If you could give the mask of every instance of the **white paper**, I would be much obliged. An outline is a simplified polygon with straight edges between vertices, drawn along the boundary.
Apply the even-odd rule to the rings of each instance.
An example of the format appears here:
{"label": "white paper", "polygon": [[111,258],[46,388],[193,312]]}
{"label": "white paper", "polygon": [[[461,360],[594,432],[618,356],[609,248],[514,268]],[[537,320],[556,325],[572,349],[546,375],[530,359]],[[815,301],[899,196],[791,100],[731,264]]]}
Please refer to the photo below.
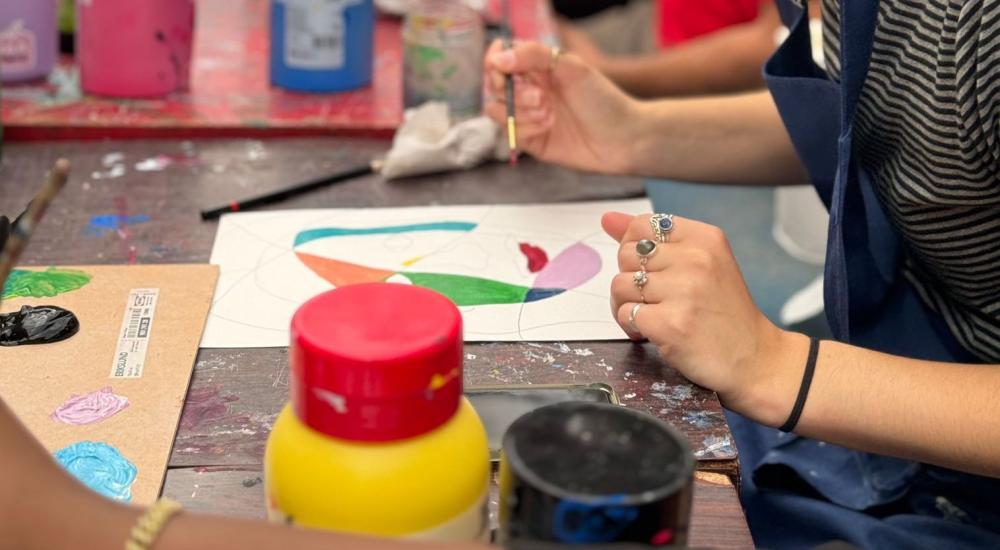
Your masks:
{"label": "white paper", "polygon": [[[600,227],[600,215],[611,210],[639,214],[651,210],[647,199],[620,201],[540,205],[419,207],[386,209],[326,209],[227,214],[221,220],[210,261],[222,270],[201,346],[207,348],[287,347],[290,320],[297,308],[309,298],[335,287],[332,279],[343,280],[343,261],[366,268],[362,277],[416,285],[421,274],[433,284],[452,274],[530,289],[518,303],[462,305],[466,341],[532,341],[609,340],[626,338],[610,313],[610,282],[617,271],[617,245]],[[521,245],[540,248],[548,256],[548,265],[533,273]],[[358,280],[357,270],[349,270],[351,280]],[[478,288],[479,282],[470,282],[467,288]]]}

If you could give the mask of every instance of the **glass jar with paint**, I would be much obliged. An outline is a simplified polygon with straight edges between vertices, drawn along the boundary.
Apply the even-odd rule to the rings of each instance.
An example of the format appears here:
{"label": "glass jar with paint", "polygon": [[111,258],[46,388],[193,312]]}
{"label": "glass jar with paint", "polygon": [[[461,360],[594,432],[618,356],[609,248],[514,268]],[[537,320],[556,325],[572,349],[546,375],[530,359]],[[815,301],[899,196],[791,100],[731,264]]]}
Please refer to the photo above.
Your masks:
{"label": "glass jar with paint", "polygon": [[292,319],[290,357],[291,402],[280,412],[266,447],[265,484],[269,517],[275,521],[314,528],[373,535],[431,540],[488,540],[487,507],[490,468],[487,436],[479,417],[462,393],[462,322],[460,312],[447,298],[433,291],[403,284],[370,283],[343,287],[315,297],[301,306]]}
{"label": "glass jar with paint", "polygon": [[0,5],[0,80],[8,83],[26,81],[46,77],[54,67],[57,56],[58,39],[57,22],[57,0],[1,0]]}
{"label": "glass jar with paint", "polygon": [[270,70],[272,84],[295,91],[314,92],[334,92],[350,90],[368,85],[372,80],[375,16],[373,0],[271,0],[271,47]]}
{"label": "glass jar with paint", "polygon": [[404,73],[404,107],[418,107],[429,100],[447,102],[452,118],[459,119],[480,115],[483,91],[482,63],[485,45],[484,25],[480,14],[459,0],[443,1],[419,0],[414,2],[405,19],[402,32]]}
{"label": "glass jar with paint", "polygon": [[692,495],[695,460],[684,436],[672,427],[645,413],[610,404],[567,402],[539,408],[521,417],[511,425],[504,437],[500,473],[499,539],[503,544],[525,543],[533,541],[566,544],[607,543],[627,542],[655,546],[685,546],[687,539]]}
{"label": "glass jar with paint", "polygon": [[158,98],[188,88],[195,26],[194,0],[93,0],[77,3],[76,30],[76,56],[79,66],[82,91],[87,93],[111,97],[130,98]]}

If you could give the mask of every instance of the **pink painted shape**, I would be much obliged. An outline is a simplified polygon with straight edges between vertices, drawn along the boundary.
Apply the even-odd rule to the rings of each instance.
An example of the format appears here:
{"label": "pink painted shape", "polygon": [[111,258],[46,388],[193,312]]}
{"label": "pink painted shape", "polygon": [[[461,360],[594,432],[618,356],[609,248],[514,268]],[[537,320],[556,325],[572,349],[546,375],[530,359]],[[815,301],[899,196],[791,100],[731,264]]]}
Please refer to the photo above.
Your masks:
{"label": "pink painted shape", "polygon": [[129,402],[127,397],[114,394],[111,387],[106,387],[96,391],[81,395],[75,395],[62,404],[50,415],[54,421],[76,425],[83,425],[102,421],[114,415],[128,407]]}
{"label": "pink painted shape", "polygon": [[601,257],[598,252],[591,247],[583,243],[577,243],[560,252],[539,274],[533,284],[533,288],[542,288],[570,290],[584,284],[599,273],[602,265]]}

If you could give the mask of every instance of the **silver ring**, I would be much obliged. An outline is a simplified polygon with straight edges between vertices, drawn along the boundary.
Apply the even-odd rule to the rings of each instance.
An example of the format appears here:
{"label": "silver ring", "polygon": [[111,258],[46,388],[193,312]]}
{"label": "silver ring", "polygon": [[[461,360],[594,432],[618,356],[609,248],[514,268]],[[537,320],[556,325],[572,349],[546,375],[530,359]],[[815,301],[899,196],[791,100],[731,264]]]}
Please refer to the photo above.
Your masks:
{"label": "silver ring", "polygon": [[636,318],[639,311],[643,304],[641,303],[636,303],[632,308],[630,312],[629,319],[629,324],[634,332],[641,334],[641,330],[637,327],[636,322]]}
{"label": "silver ring", "polygon": [[550,70],[554,69],[557,62],[562,55],[562,51],[560,47],[556,46],[552,46],[550,49]]}
{"label": "silver ring", "polygon": [[656,213],[649,218],[649,223],[656,237],[656,240],[661,243],[667,242],[670,233],[674,228],[673,214]]}
{"label": "silver ring", "polygon": [[645,270],[641,270],[634,273],[633,278],[633,282],[638,289],[642,290],[644,286],[648,283],[648,274]]}

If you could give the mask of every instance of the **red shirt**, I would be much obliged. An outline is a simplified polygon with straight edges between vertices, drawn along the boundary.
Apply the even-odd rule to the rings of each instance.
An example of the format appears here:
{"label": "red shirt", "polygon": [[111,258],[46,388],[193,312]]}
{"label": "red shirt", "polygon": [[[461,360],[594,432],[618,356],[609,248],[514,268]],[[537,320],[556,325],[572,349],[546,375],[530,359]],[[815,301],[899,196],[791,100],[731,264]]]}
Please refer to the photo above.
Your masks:
{"label": "red shirt", "polygon": [[729,26],[753,21],[757,17],[759,6],[764,0],[658,0],[659,38],[661,47],[669,47]]}

